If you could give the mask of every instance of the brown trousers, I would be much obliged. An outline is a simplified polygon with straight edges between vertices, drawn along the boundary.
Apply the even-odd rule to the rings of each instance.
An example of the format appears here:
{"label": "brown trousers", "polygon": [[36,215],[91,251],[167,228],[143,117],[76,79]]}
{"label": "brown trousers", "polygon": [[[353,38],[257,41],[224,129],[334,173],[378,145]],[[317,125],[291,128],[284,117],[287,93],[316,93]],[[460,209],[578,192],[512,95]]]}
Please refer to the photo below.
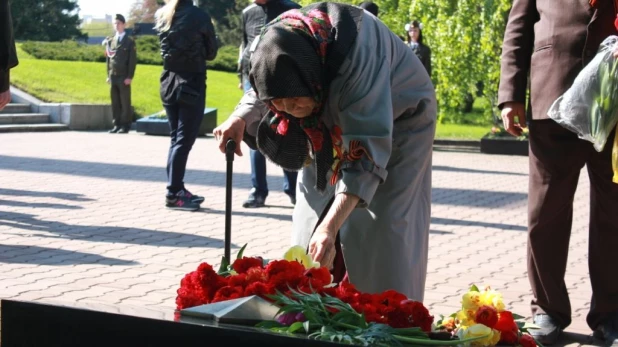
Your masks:
{"label": "brown trousers", "polygon": [[535,299],[531,302],[533,313],[547,313],[564,327],[571,323],[571,308],[567,288],[564,281],[573,216],[573,201],[581,169],[586,165],[590,179],[590,208],[588,264],[593,294],[587,321],[590,327],[594,329],[611,313],[618,312],[618,223],[618,184],[612,183],[611,153],[615,133],[611,134],[602,153],[596,152],[591,143],[580,139],[551,119],[529,121],[530,132],[529,141],[530,146],[529,209],[528,273]]}

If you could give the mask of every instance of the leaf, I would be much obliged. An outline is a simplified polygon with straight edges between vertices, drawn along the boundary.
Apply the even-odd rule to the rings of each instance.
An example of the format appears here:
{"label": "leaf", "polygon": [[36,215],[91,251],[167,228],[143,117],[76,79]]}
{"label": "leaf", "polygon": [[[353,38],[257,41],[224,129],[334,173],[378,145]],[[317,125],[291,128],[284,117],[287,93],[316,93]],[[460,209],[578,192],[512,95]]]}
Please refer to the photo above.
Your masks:
{"label": "leaf", "polygon": [[243,254],[248,244],[245,244],[239,251],[237,255],[236,259],[241,259],[243,256]]}
{"label": "leaf", "polygon": [[520,320],[525,319],[525,317],[514,313],[512,313],[513,319],[516,320]]}
{"label": "leaf", "polygon": [[261,328],[268,329],[284,327],[288,327],[276,321],[264,321],[257,324],[256,327]]}
{"label": "leaf", "polygon": [[294,333],[299,330],[304,328],[304,323],[302,322],[295,322],[288,328],[288,332],[293,333]]}
{"label": "leaf", "polygon": [[470,291],[473,292],[480,292],[479,288],[474,284],[470,287]]}
{"label": "leaf", "polygon": [[229,261],[224,255],[222,258],[220,267],[217,273],[220,274],[220,275],[228,272],[228,268],[230,264],[229,265]]}
{"label": "leaf", "polygon": [[307,320],[303,324],[303,328],[304,328],[306,333],[309,333],[311,329],[311,322]]}

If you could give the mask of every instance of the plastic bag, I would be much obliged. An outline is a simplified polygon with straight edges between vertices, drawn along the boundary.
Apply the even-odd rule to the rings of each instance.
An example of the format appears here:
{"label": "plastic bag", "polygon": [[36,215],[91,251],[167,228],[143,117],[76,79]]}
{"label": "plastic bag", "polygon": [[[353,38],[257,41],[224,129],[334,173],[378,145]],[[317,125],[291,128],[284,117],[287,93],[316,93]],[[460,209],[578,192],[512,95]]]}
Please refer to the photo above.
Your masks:
{"label": "plastic bag", "polygon": [[609,135],[616,125],[618,120],[618,60],[613,57],[613,52],[618,42],[618,36],[610,36],[602,42],[594,59],[579,73],[571,87],[553,103],[548,112],[548,116],[564,127],[574,132],[582,139],[592,142],[598,152],[602,151]]}

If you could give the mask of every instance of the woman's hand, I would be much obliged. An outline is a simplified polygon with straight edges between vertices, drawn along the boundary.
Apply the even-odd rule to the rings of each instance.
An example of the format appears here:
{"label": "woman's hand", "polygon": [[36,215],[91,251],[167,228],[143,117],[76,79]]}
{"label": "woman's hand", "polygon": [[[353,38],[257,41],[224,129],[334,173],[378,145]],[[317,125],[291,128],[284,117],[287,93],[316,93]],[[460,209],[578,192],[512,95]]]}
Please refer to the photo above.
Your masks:
{"label": "woman's hand", "polygon": [[241,143],[242,142],[245,128],[245,122],[242,118],[236,117],[229,117],[226,121],[216,128],[214,129],[213,133],[215,137],[219,144],[219,147],[222,153],[226,153],[225,152],[226,143],[228,139],[233,139],[237,144],[235,152],[237,155],[242,156]]}
{"label": "woman's hand", "polygon": [[333,230],[324,224],[320,224],[316,229],[310,241],[309,250],[309,254],[313,260],[319,262],[321,267],[322,266],[332,270],[336,252],[335,243],[338,230]]}
{"label": "woman's hand", "polygon": [[310,241],[309,249],[309,253],[312,257],[314,261],[320,262],[320,265],[332,269],[336,253],[335,244],[337,234],[345,221],[357,205],[360,199],[358,196],[353,195],[346,193],[340,193],[335,196],[334,201],[321,224],[316,229]]}

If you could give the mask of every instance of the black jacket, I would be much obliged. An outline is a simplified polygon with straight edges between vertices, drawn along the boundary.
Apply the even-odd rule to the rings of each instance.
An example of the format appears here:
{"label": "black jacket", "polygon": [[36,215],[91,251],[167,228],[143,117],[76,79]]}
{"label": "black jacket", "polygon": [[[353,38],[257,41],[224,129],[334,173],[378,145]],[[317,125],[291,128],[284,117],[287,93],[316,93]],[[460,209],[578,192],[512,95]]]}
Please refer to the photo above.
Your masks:
{"label": "black jacket", "polygon": [[164,69],[175,72],[197,72],[201,73],[206,71],[206,60],[212,60],[216,57],[218,48],[214,26],[209,15],[200,9],[193,5],[191,0],[180,0],[175,12],[170,29],[168,31],[159,33],[159,37],[164,65]]}
{"label": "black jacket", "polygon": [[293,1],[285,0],[269,0],[266,4],[262,5],[253,4],[245,8],[242,13],[242,19],[243,41],[242,43],[243,51],[240,65],[242,74],[247,76],[249,72],[250,52],[251,45],[255,37],[259,36],[262,29],[265,25],[283,13],[289,10],[301,8],[301,6]]}
{"label": "black jacket", "polygon": [[413,50],[414,52],[421,61],[429,75],[431,77],[432,70],[431,63],[431,51],[429,47],[421,43],[419,43]]}
{"label": "black jacket", "polygon": [[8,0],[0,0],[0,92],[4,92],[9,89],[10,85],[10,69],[18,65],[13,35],[11,15]]}

